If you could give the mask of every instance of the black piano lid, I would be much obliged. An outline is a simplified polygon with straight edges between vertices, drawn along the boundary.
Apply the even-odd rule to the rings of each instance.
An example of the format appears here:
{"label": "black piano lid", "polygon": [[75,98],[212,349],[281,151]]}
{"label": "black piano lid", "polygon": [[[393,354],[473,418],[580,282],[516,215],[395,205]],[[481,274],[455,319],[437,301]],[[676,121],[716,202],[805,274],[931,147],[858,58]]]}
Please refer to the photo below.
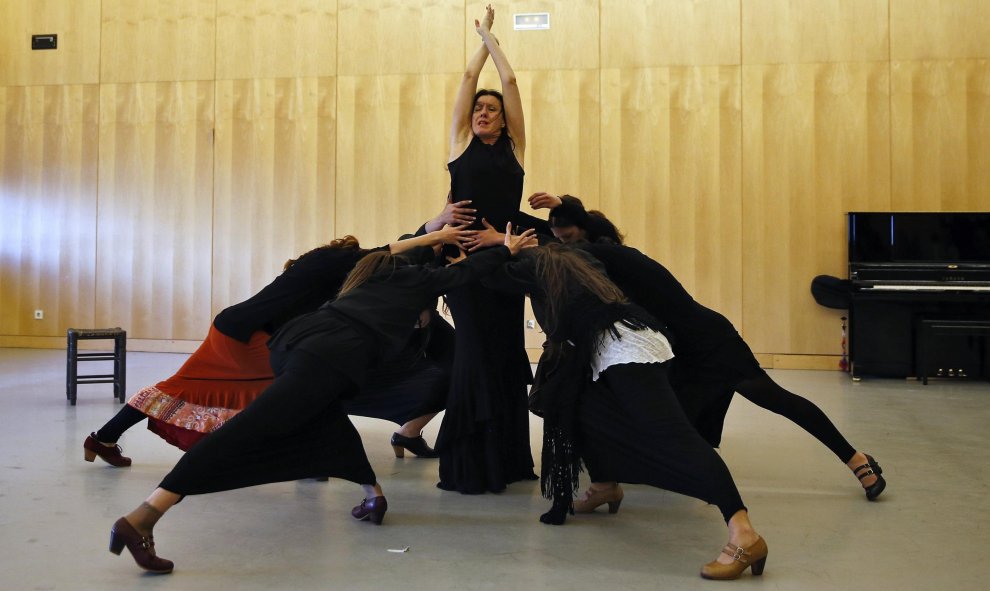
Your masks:
{"label": "black piano lid", "polygon": [[990,212],[849,212],[848,217],[848,228],[849,262],[851,267],[881,265],[886,266],[939,265],[990,266]]}

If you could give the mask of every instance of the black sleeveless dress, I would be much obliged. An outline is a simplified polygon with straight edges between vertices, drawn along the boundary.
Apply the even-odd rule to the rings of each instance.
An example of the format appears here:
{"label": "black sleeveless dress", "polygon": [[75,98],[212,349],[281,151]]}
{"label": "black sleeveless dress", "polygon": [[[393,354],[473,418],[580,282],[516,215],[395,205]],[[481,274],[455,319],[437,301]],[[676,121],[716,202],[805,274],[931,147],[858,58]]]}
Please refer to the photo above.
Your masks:
{"label": "black sleeveless dress", "polygon": [[[439,432],[436,447],[440,455],[438,488],[469,494],[503,491],[508,483],[522,480],[535,480],[529,434],[529,419],[527,407],[527,385],[533,379],[525,350],[523,329],[524,296],[500,293],[472,284],[447,293],[446,300],[455,324],[455,353],[444,419]],[[487,145],[475,136],[464,153],[449,165],[453,201],[472,199],[472,207],[477,209],[475,229],[483,228],[480,221],[483,217],[501,232],[507,222],[517,220],[522,194],[524,172],[512,152],[511,140],[503,134],[495,144]]]}

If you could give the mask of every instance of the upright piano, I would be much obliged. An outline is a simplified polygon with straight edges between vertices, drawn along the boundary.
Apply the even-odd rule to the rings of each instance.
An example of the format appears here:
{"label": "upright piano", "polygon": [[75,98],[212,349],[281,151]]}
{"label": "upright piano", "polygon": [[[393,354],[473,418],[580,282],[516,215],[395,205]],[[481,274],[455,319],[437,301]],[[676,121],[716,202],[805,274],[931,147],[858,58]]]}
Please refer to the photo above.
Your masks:
{"label": "upright piano", "polygon": [[891,377],[917,377],[926,383],[929,377],[990,379],[990,213],[964,212],[940,213],[910,212],[850,212],[848,216],[849,276],[852,287],[850,310],[849,368],[854,380],[864,376]]}

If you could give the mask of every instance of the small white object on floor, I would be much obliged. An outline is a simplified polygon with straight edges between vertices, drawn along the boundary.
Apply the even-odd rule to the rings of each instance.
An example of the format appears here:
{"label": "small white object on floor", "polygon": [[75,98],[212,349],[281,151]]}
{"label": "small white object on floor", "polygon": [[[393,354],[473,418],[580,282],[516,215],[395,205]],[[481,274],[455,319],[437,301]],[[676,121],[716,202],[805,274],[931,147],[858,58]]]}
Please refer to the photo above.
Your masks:
{"label": "small white object on floor", "polygon": [[409,551],[409,546],[408,546],[401,548],[391,549],[391,548],[387,550],[388,552],[399,553],[404,553]]}

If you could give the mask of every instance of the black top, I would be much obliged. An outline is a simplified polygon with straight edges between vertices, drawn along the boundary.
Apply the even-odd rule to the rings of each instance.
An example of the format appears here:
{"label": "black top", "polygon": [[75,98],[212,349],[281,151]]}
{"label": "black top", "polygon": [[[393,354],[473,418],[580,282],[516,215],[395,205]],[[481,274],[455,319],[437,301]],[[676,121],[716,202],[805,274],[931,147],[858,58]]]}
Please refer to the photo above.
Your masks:
{"label": "black top", "polygon": [[[263,330],[271,334],[292,318],[315,310],[324,303],[335,297],[347,275],[364,255],[372,251],[364,250],[326,248],[307,253],[260,291],[247,300],[229,307],[220,312],[214,320],[214,326],[222,333],[247,344],[255,331]],[[382,250],[388,247],[384,246],[372,250]]]}
{"label": "black top", "polygon": [[448,164],[451,181],[452,198],[454,202],[467,199],[472,201],[471,207],[477,210],[476,220],[469,229],[484,229],[481,221],[483,217],[498,230],[503,232],[507,222],[515,220],[521,203],[524,172],[513,152],[511,141],[506,134],[502,134],[493,145],[487,145],[475,135],[462,155]]}
{"label": "black top", "polygon": [[[328,303],[315,312],[296,318],[288,323],[268,341],[271,350],[301,349],[319,356],[360,385],[368,368],[395,357],[409,341],[422,311],[435,307],[436,298],[447,291],[466,284],[494,271],[509,255],[509,249],[503,246],[487,250],[456,264],[439,268],[411,265],[377,273],[365,283]],[[341,348],[337,336],[347,339],[346,347]]]}

